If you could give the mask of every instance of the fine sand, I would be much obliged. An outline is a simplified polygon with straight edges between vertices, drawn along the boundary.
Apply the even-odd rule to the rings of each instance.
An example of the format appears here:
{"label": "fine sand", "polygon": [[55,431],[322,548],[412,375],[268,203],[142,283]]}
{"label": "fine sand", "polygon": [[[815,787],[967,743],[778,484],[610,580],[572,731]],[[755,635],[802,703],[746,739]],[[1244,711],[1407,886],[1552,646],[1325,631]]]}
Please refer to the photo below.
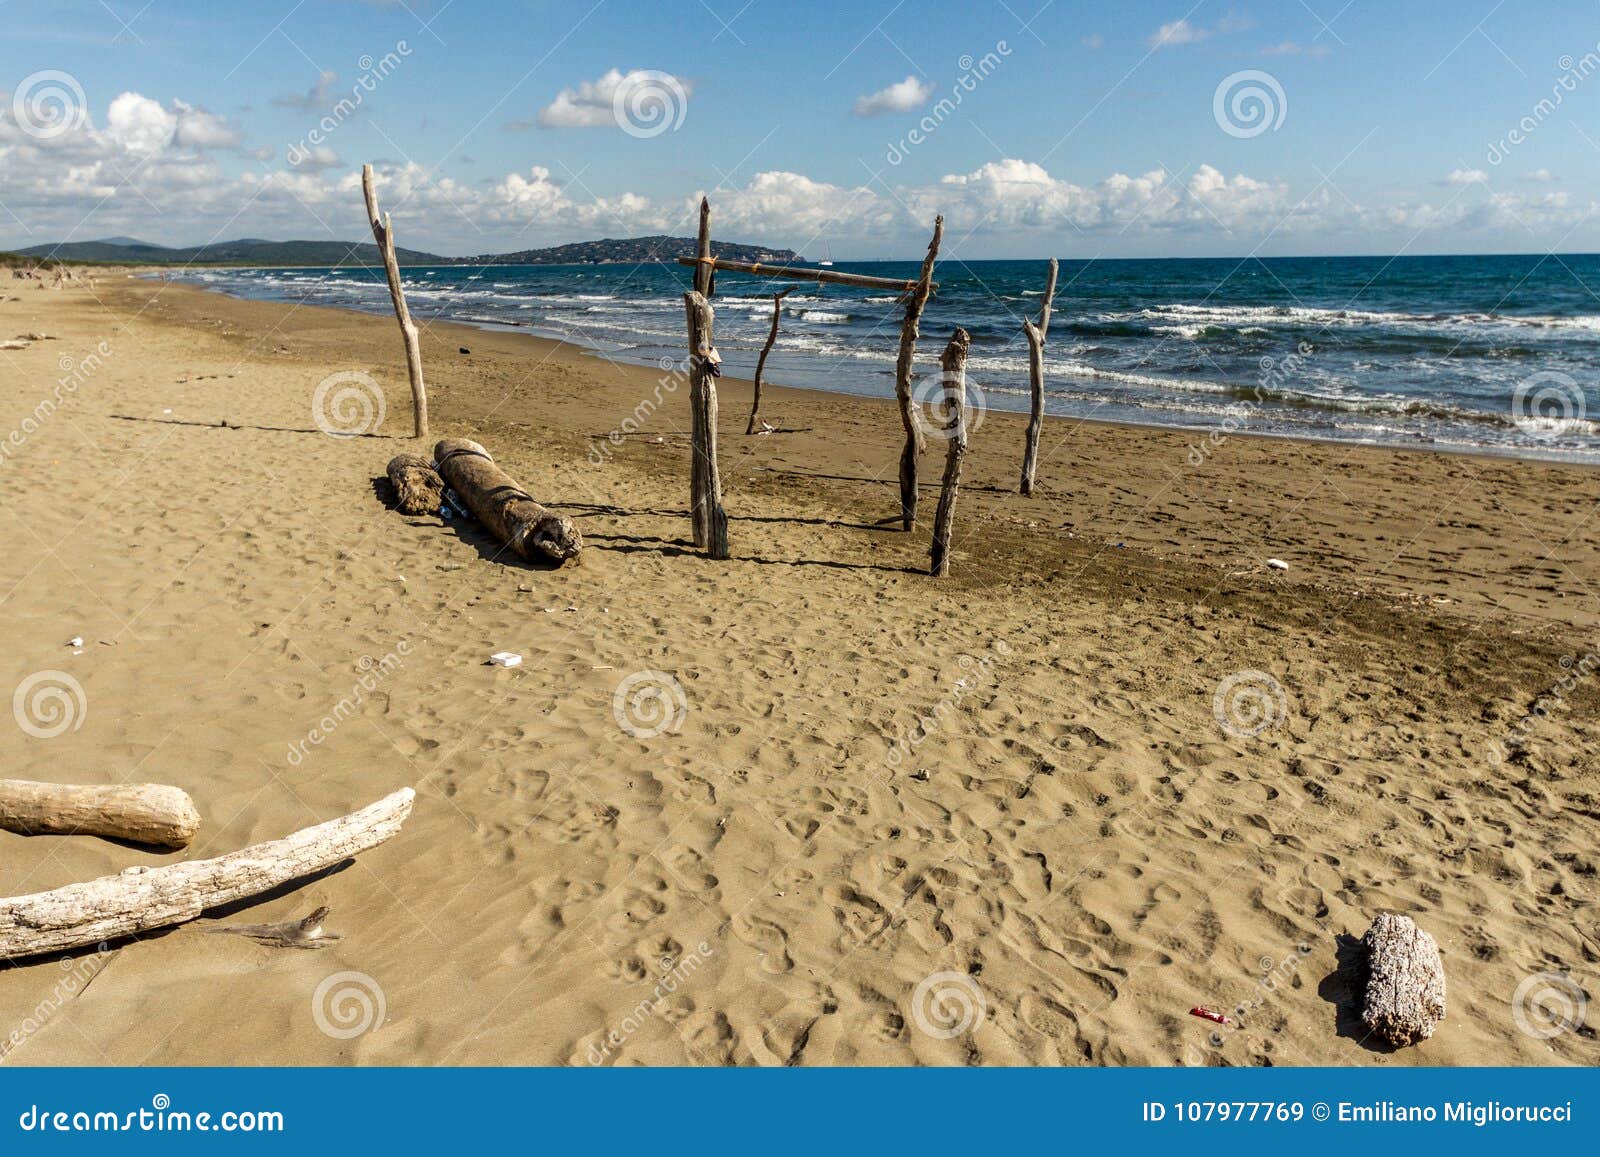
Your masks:
{"label": "fine sand", "polygon": [[[92,838],[0,836],[0,896],[236,849],[341,814],[408,783],[420,797],[401,835],[338,871],[233,911],[83,958],[0,965],[0,1063],[1465,1064],[1592,1063],[1597,1026],[1539,1034],[1538,975],[1564,973],[1596,995],[1600,704],[1600,471],[1499,459],[1047,422],[1039,498],[1015,494],[1022,420],[991,412],[972,438],[950,579],[923,574],[944,444],[930,442],[918,530],[896,528],[899,422],[892,403],[774,388],[764,409],[780,433],[744,436],[748,386],[722,382],[721,456],[734,559],[712,562],[688,543],[687,391],[668,378],[525,336],[432,324],[423,335],[436,435],[477,438],[534,495],[575,519],[588,543],[580,565],[535,570],[504,553],[477,527],[394,513],[380,480],[388,458],[415,445],[394,319],[223,298],[190,288],[107,278],[63,291],[0,281],[0,336],[51,334],[0,354],[2,694],[40,671],[64,671],[84,692],[59,736],[0,717],[0,776],[69,782],[157,781],[187,789],[206,821],[187,853],[160,853]],[[1430,1042],[1396,1053],[1368,1041],[1356,1017],[1352,940],[1383,910],[1410,914],[1440,942],[1449,982],[1449,1016]],[[330,438],[312,420],[318,382],[353,369],[382,383],[388,415],[377,436]],[[295,919],[323,904],[339,940],[320,952],[274,947],[207,929]],[[613,703],[620,683],[638,672],[668,689],[667,722]],[[1543,696],[1525,746],[1497,755]],[[1231,1013],[1227,1028],[1187,1015],[1197,1003]],[[514,670],[484,664],[501,649],[524,655]],[[924,366],[948,335],[925,334]]]}

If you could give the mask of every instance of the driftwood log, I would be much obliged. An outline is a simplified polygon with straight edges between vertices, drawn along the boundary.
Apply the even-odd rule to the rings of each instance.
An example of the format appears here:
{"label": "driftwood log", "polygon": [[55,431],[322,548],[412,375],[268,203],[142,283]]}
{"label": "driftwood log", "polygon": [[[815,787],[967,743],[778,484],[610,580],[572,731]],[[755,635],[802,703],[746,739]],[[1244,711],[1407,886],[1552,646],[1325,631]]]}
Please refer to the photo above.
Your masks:
{"label": "driftwood log", "polygon": [[704,296],[695,290],[684,295],[690,352],[691,445],[693,457],[691,472],[691,508],[695,545],[706,547],[711,558],[726,559],[730,556],[727,513],[723,507],[717,453],[718,402],[715,381],[720,372],[720,357],[712,344],[714,311]]}
{"label": "driftwood log", "polygon": [[403,338],[414,405],[414,437],[425,438],[429,433],[428,411],[420,351],[418,330],[411,317],[404,295],[391,222],[388,214],[379,215],[372,166],[368,164],[362,168],[362,181],[366,210],[374,237],[382,257],[392,302]]}
{"label": "driftwood log", "polygon": [[439,513],[445,486],[444,481],[428,460],[414,454],[402,454],[391,459],[386,468],[387,476],[395,492],[397,510],[408,515],[430,515]]}
{"label": "driftwood log", "polygon": [[949,416],[947,457],[939,500],[936,510],[931,550],[930,574],[941,577],[948,574],[952,549],[954,511],[961,475],[962,463],[968,444],[965,373],[970,344],[968,332],[958,326],[941,357],[941,369],[945,391],[945,407]]}
{"label": "driftwood log", "polygon": [[1367,975],[1362,1014],[1363,1023],[1375,1034],[1395,1047],[1403,1047],[1431,1037],[1437,1023],[1445,1018],[1445,977],[1437,945],[1431,936],[1419,928],[1410,917],[1384,913],[1377,916],[1362,940],[1367,956]]}
{"label": "driftwood log", "polygon": [[178,787],[156,784],[91,785],[62,785],[15,780],[0,780],[0,829],[24,835],[57,834],[88,834],[162,847],[180,848],[187,845],[199,829],[201,818],[190,797]]}
{"label": "driftwood log", "polygon": [[1053,258],[1049,262],[1047,281],[1038,322],[1022,321],[1029,348],[1029,362],[1031,393],[1030,419],[1027,427],[1020,489],[1022,496],[1032,496],[1034,490],[1039,440],[1043,422],[1044,388],[1043,354],[1049,326],[1058,272],[1058,260]]}
{"label": "driftwood log", "polygon": [[835,284],[908,293],[916,290],[920,282],[870,276],[826,269],[816,269],[804,267],[777,266],[719,258],[712,259],[707,251],[699,258],[678,257],[678,263],[687,266],[707,265],[714,270],[743,273],[770,279],[802,280],[824,284]]}
{"label": "driftwood log", "polygon": [[434,452],[438,473],[472,513],[492,533],[525,560],[555,564],[578,555],[582,548],[582,537],[570,519],[555,513],[538,503],[494,462],[484,447],[468,439],[443,439],[437,443]]}
{"label": "driftwood log", "polygon": [[924,445],[923,436],[914,412],[915,402],[912,390],[912,374],[916,343],[919,337],[921,316],[933,288],[932,275],[942,237],[943,219],[941,214],[935,218],[933,234],[915,287],[909,292],[901,332],[896,365],[895,389],[906,440],[901,457],[899,473],[903,530],[909,531],[914,528],[917,509],[917,484],[918,460]]}
{"label": "driftwood log", "polygon": [[240,901],[317,872],[382,843],[398,831],[412,808],[415,792],[406,787],[355,813],[217,858],[153,867],[134,867],[113,876],[22,897],[0,900],[0,960],[65,951],[193,920],[207,910]]}
{"label": "driftwood log", "polygon": [[753,382],[753,401],[746,432],[748,436],[757,433],[765,364],[774,345],[778,332],[781,313],[781,302],[786,295],[793,291],[793,287],[788,287],[773,294],[773,312],[769,332],[758,359]]}

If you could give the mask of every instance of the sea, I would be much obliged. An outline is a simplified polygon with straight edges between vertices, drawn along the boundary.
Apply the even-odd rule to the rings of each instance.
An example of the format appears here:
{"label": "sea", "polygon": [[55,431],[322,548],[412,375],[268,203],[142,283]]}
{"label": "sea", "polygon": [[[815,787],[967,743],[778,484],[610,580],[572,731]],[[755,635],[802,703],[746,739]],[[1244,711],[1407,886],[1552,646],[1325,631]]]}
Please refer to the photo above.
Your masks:
{"label": "sea", "polygon": [[[1053,415],[1188,429],[1200,440],[1218,433],[1247,433],[1600,463],[1600,255],[1186,259],[1062,261],[1044,358],[1046,411]],[[682,297],[692,271],[675,265],[407,266],[403,283],[418,320],[440,319],[561,338],[603,357],[672,371],[683,362],[686,334]],[[790,285],[765,377],[771,383],[890,398],[902,308],[894,292],[756,278],[722,271],[715,292],[715,341],[728,374],[750,378],[770,325],[773,290]],[[1022,322],[1038,315],[1046,278],[1046,261],[942,261],[935,274],[939,286],[924,315],[917,361],[919,398],[940,389],[937,355],[958,325],[972,336],[967,386],[974,410],[1028,410],[1028,352]],[[365,268],[190,270],[180,277],[238,296],[390,312],[382,270]],[[918,262],[836,262],[834,270],[913,280]]]}

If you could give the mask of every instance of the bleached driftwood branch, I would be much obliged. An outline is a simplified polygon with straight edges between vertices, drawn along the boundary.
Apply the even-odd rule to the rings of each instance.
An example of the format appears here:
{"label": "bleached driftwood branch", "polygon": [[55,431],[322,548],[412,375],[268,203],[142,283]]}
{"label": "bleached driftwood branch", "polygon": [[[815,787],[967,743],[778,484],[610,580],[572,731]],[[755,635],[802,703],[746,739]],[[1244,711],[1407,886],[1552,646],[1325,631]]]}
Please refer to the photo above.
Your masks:
{"label": "bleached driftwood branch", "polygon": [[769,332],[758,359],[753,381],[753,394],[752,407],[747,425],[747,435],[757,434],[765,365],[776,340],[780,321],[782,300],[795,287],[787,287],[773,293],[773,312]]}
{"label": "bleached driftwood branch", "polygon": [[924,439],[914,413],[915,401],[912,388],[913,366],[922,313],[933,288],[932,276],[942,237],[943,219],[941,214],[935,220],[932,237],[915,288],[908,296],[900,337],[896,366],[895,389],[906,440],[902,452],[899,473],[903,530],[909,531],[914,527],[916,516],[918,459],[924,447]]}
{"label": "bleached driftwood branch", "polygon": [[1050,321],[1058,271],[1058,261],[1053,257],[1049,263],[1047,281],[1038,322],[1022,321],[1028,343],[1031,392],[1030,419],[1027,428],[1020,491],[1023,496],[1031,496],[1034,490],[1039,440],[1042,428],[1044,397],[1043,355]]}
{"label": "bleached driftwood branch", "polygon": [[968,445],[968,428],[966,402],[966,366],[971,340],[966,330],[957,327],[941,358],[941,369],[945,388],[944,403],[950,416],[948,429],[949,443],[940,496],[936,510],[931,548],[930,574],[941,577],[948,574],[952,549],[954,512],[961,475],[962,464]]}
{"label": "bleached driftwood branch", "polygon": [[1377,916],[1362,940],[1367,952],[1368,976],[1361,1019],[1378,1037],[1399,1048],[1431,1037],[1437,1023],[1445,1018],[1445,977],[1436,941],[1409,917],[1385,913]]}
{"label": "bleached driftwood branch", "polygon": [[684,295],[690,352],[691,445],[693,456],[691,486],[693,528],[696,545],[706,547],[711,558],[725,559],[729,558],[728,518],[722,501],[717,446],[718,402],[715,380],[719,374],[720,358],[712,343],[714,311],[704,296],[695,290]]}
{"label": "bleached driftwood branch", "polygon": [[428,413],[420,350],[418,330],[411,317],[404,295],[390,218],[387,214],[379,215],[372,166],[368,164],[363,166],[362,179],[367,216],[383,260],[392,301],[403,337],[414,404],[414,437],[425,438],[429,431]]}
{"label": "bleached driftwood branch", "polygon": [[63,834],[87,834],[164,847],[185,847],[199,829],[201,818],[190,797],[178,787],[156,784],[91,785],[63,785],[16,780],[0,780],[0,829],[24,835]]}
{"label": "bleached driftwood branch", "polygon": [[315,873],[380,844],[396,834],[411,810],[416,793],[405,787],[355,813],[217,858],[155,867],[133,867],[119,874],[27,896],[0,900],[0,960],[68,950],[193,920],[205,911],[245,899]]}

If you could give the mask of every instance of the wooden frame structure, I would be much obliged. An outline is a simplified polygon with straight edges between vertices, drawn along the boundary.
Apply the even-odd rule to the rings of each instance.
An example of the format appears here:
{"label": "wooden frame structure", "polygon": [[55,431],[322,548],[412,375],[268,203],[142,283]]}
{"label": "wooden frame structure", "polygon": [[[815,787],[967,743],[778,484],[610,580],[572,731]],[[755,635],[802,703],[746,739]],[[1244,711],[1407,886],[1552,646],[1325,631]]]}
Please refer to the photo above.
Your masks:
{"label": "wooden frame structure", "polygon": [[[899,465],[902,528],[910,532],[916,520],[918,459],[925,444],[916,416],[911,380],[922,312],[938,285],[932,279],[943,230],[943,215],[935,218],[932,237],[918,277],[910,280],[877,277],[832,270],[769,265],[714,258],[711,251],[709,200],[701,198],[696,257],[678,257],[678,264],[694,268],[694,288],[684,294],[689,346],[692,463],[690,506],[695,546],[708,548],[713,558],[728,558],[727,517],[722,505],[716,441],[717,398],[715,380],[720,374],[720,360],[713,343],[715,272],[721,271],[762,277],[886,290],[902,294],[905,305],[896,364],[896,394],[906,440]],[[758,383],[777,330],[777,308],[783,294],[777,294],[772,326],[757,372]],[[759,402],[757,394],[747,432],[755,432]]]}

